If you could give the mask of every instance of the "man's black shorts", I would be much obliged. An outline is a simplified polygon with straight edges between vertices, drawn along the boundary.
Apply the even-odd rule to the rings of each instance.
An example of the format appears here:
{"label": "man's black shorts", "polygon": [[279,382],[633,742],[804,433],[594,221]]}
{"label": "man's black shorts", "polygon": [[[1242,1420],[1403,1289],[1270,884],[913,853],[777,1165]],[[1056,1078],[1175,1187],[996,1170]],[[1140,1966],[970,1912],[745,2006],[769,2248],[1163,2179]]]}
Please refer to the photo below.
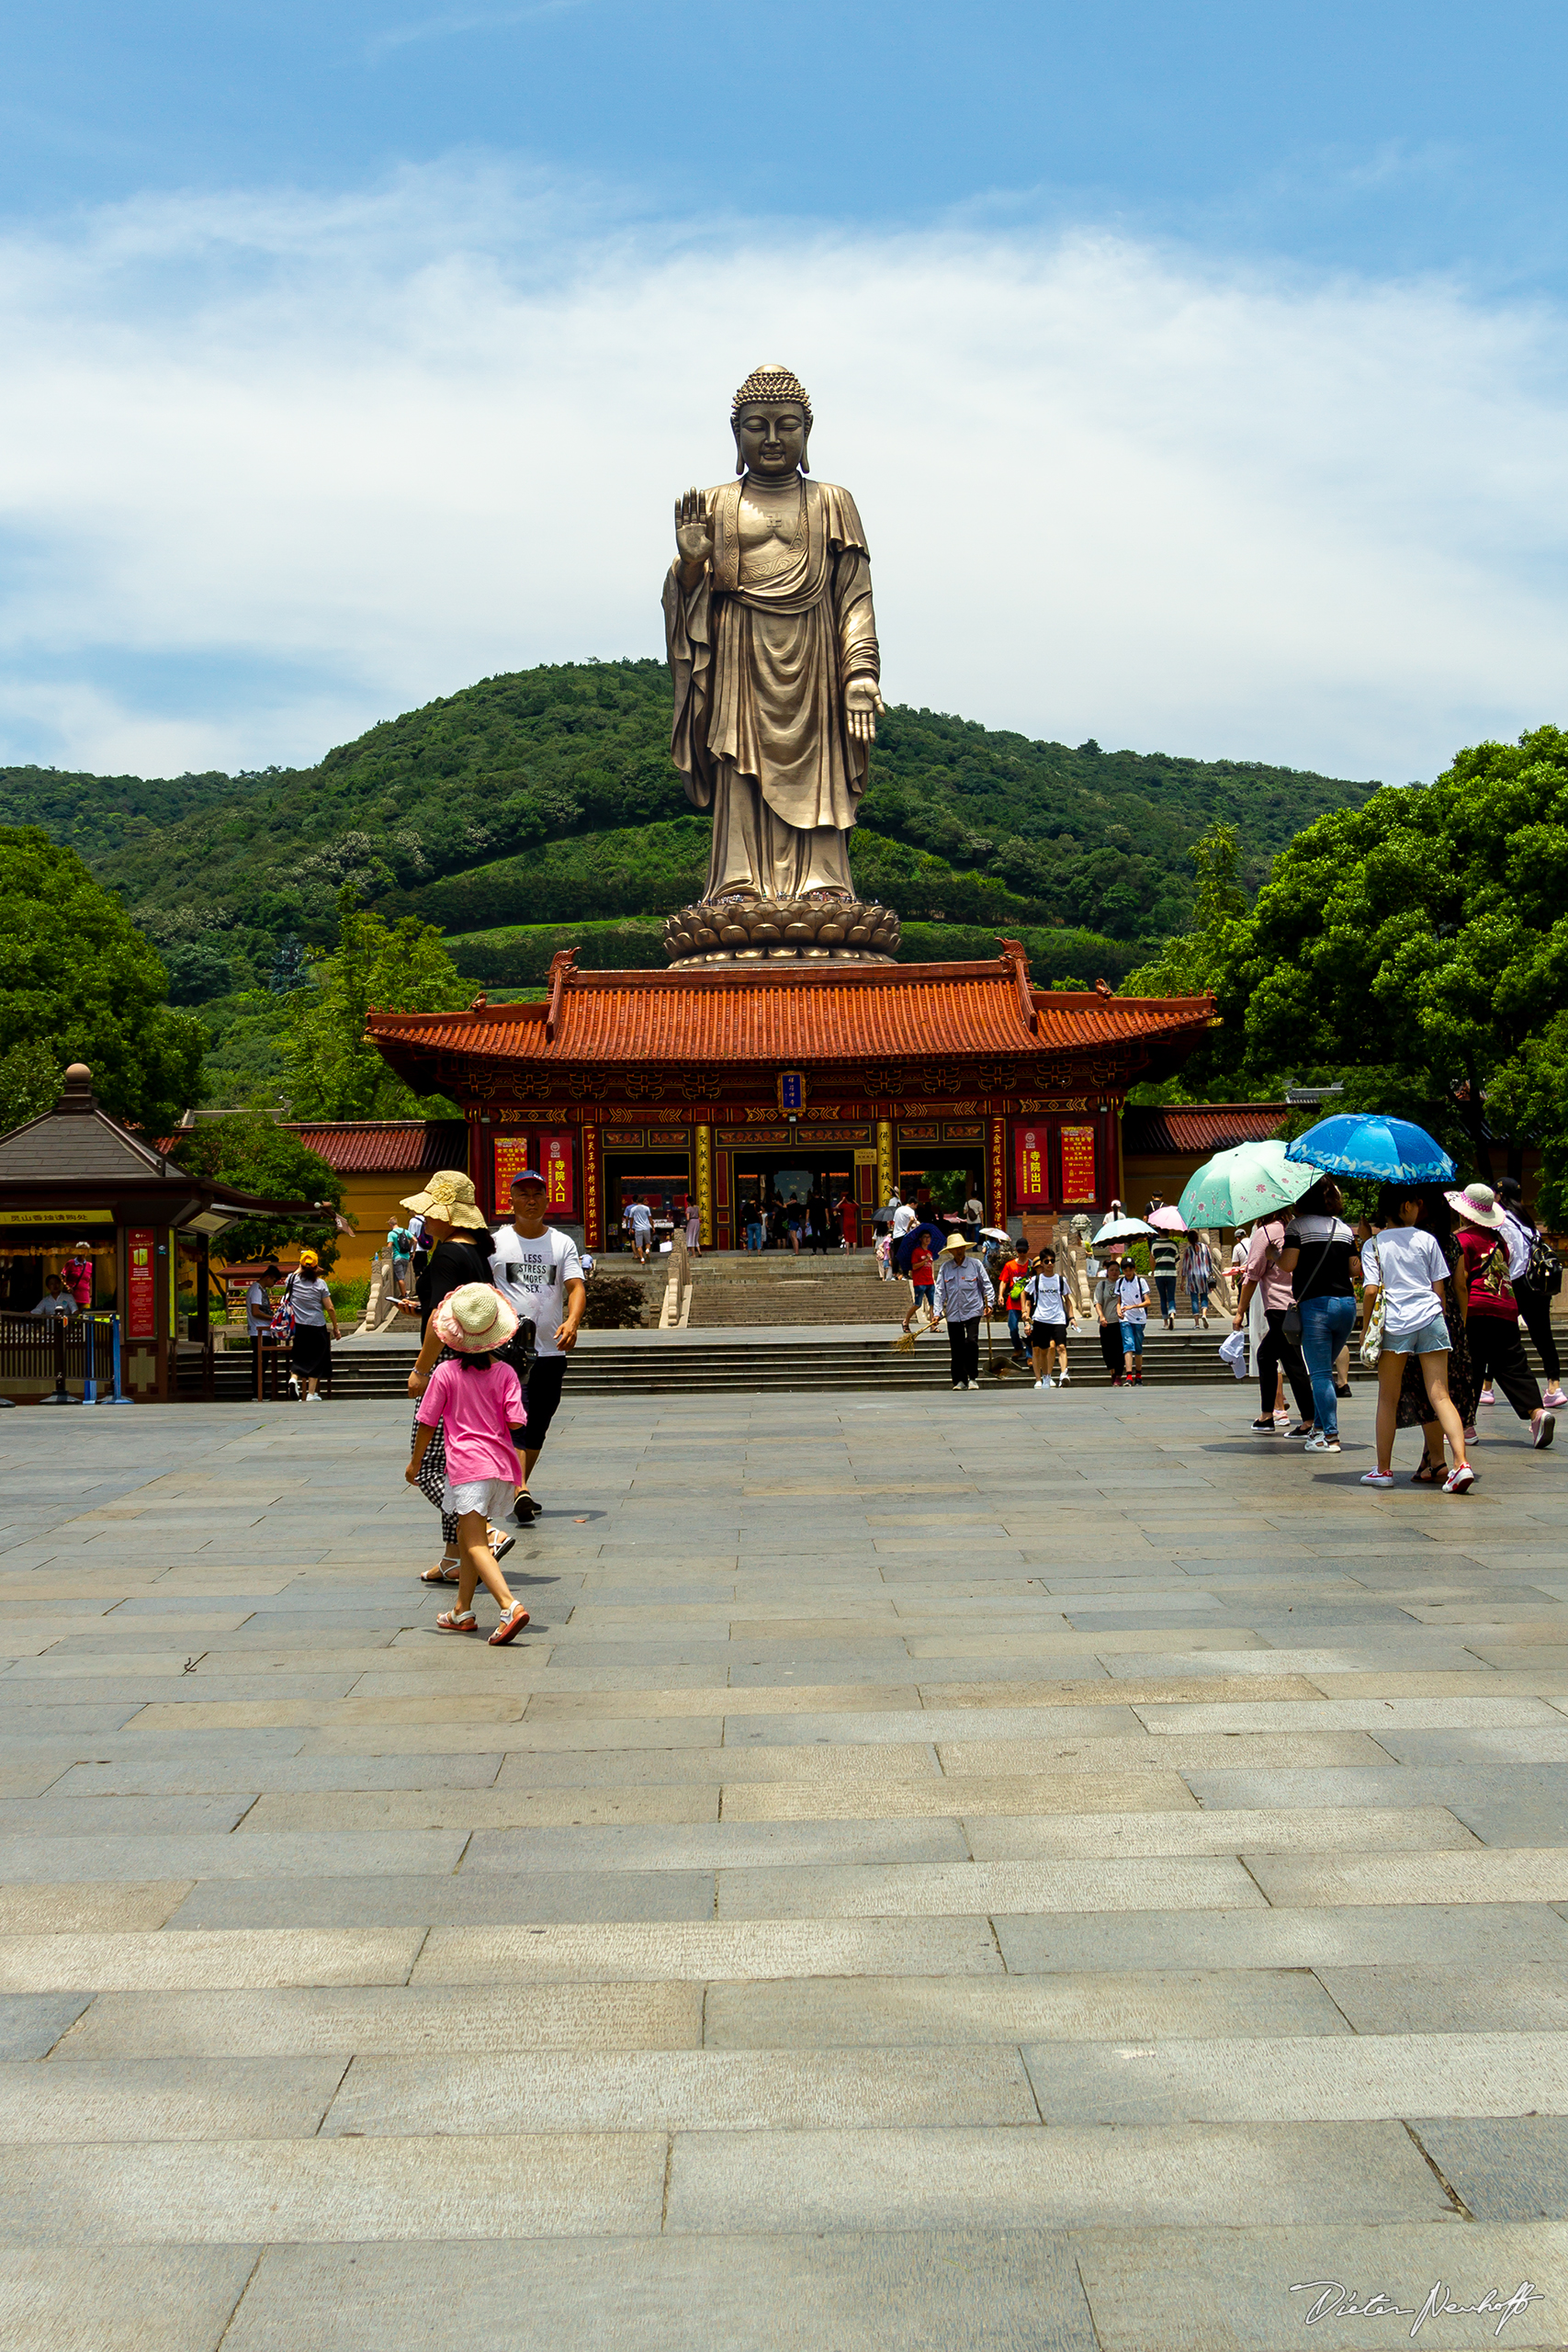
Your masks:
{"label": "man's black shorts", "polygon": [[1031,1326],[1031,1341],[1033,1348],[1043,1350],[1052,1344],[1066,1344],[1067,1337],[1067,1328],[1066,1323],[1047,1322],[1033,1322]]}
{"label": "man's black shorts", "polygon": [[523,1442],[524,1451],[536,1452],[542,1448],[561,1397],[568,1360],[565,1355],[536,1359],[528,1372],[525,1386],[525,1428]]}

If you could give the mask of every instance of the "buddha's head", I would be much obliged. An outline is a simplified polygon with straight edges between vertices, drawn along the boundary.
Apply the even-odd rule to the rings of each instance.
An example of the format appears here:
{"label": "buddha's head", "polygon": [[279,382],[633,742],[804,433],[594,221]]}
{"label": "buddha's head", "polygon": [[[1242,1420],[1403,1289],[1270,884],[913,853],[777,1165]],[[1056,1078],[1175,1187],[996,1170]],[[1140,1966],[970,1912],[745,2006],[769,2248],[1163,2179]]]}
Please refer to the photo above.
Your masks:
{"label": "buddha's head", "polygon": [[782,481],[797,472],[808,471],[807,444],[813,417],[807,394],[794,372],[781,366],[770,365],[756,368],[736,393],[732,405],[732,428],[737,445],[737,473],[751,473],[763,480]]}

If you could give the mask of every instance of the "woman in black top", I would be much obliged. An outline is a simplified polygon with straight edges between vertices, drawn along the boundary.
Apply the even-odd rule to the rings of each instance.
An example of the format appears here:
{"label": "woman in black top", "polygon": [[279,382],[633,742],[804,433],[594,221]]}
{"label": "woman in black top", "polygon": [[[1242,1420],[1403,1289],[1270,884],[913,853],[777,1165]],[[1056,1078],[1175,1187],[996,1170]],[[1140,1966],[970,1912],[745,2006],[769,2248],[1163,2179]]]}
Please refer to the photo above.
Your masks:
{"label": "woman in black top", "polygon": [[[1510,1248],[1510,1283],[1520,1313],[1540,1356],[1546,1381],[1543,1403],[1547,1409],[1559,1410],[1567,1402],[1561,1385],[1561,1359],[1551,1325],[1551,1295],[1542,1283],[1529,1277],[1528,1258],[1523,1271],[1512,1272],[1518,1251]],[[1532,1246],[1540,1230],[1535,1220],[1524,1205],[1521,1187],[1517,1180],[1506,1174],[1498,1180],[1496,1193],[1497,1204]],[[1505,1232],[1505,1238],[1511,1241],[1513,1237]]]}
{"label": "woman in black top", "polygon": [[[416,1300],[399,1300],[400,1308],[421,1317],[422,1343],[419,1356],[407,1384],[410,1396],[419,1399],[444,1351],[431,1317],[451,1292],[471,1283],[490,1284],[492,1238],[477,1206],[471,1179],[448,1169],[435,1172],[427,1190],[401,1203],[403,1209],[423,1214],[429,1251],[416,1279]],[[457,1518],[443,1509],[446,1476],[444,1424],[438,1423],[420,1463],[418,1487],[442,1514],[444,1557],[421,1577],[425,1583],[457,1583],[459,1572]],[[513,1545],[515,1538],[491,1527],[491,1549],[499,1561]]]}

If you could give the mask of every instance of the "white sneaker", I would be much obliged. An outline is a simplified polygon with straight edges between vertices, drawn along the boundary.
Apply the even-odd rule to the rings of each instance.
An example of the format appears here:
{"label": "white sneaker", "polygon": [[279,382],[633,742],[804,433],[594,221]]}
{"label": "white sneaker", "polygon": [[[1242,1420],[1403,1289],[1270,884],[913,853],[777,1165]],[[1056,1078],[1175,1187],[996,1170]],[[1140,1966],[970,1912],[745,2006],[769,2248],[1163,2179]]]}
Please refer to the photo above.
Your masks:
{"label": "white sneaker", "polygon": [[1547,1409],[1554,1411],[1568,1408],[1568,1396],[1558,1383],[1554,1383],[1543,1392],[1543,1405]]}
{"label": "white sneaker", "polygon": [[1392,1488],[1395,1483],[1393,1474],[1374,1469],[1362,1475],[1360,1483],[1369,1487],[1379,1488]]}
{"label": "white sneaker", "polygon": [[1057,1386],[1070,1385],[1070,1374],[1065,1371],[1058,1375]]}
{"label": "white sneaker", "polygon": [[1342,1449],[1337,1436],[1331,1438],[1320,1432],[1307,1441],[1303,1450],[1314,1453],[1339,1453]]}
{"label": "white sneaker", "polygon": [[1033,1385],[1036,1390],[1049,1390],[1055,1385],[1049,1376],[1036,1380]]}
{"label": "white sneaker", "polygon": [[978,1391],[980,1385],[979,1381],[970,1380],[964,1384],[965,1390],[969,1392]]}
{"label": "white sneaker", "polygon": [[1531,1444],[1538,1450],[1549,1447],[1553,1442],[1555,1430],[1555,1415],[1543,1409],[1531,1419]]}
{"label": "white sneaker", "polygon": [[1478,1407],[1494,1407],[1495,1402],[1494,1391],[1491,1386],[1487,1385],[1483,1387],[1477,1399]]}
{"label": "white sneaker", "polygon": [[321,1401],[319,1392],[308,1392],[303,1400],[307,1405],[318,1404]]}

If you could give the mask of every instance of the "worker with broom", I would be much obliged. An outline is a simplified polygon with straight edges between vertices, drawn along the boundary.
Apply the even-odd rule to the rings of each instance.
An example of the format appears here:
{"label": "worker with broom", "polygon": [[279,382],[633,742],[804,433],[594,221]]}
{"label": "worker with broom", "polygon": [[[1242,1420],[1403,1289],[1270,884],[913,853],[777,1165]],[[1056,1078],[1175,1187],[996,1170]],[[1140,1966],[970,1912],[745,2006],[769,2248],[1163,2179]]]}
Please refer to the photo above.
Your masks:
{"label": "worker with broom", "polygon": [[935,1268],[935,1302],[938,1314],[947,1321],[953,1389],[975,1390],[979,1387],[978,1326],[994,1303],[995,1290],[981,1259],[970,1255],[968,1244],[961,1233],[954,1233],[945,1243]]}

